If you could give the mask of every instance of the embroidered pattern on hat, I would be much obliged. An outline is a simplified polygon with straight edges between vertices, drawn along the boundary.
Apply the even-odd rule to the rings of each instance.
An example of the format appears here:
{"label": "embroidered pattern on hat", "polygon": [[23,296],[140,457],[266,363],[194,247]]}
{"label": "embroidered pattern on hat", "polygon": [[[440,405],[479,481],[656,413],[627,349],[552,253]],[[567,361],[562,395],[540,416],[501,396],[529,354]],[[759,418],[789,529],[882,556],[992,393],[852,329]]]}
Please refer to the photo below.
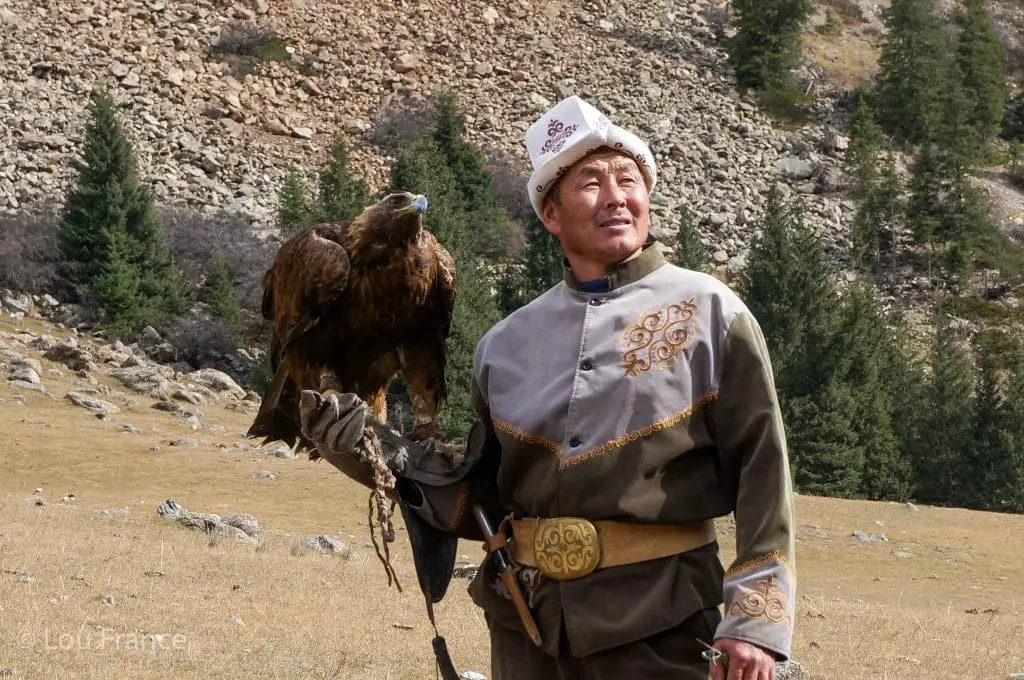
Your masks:
{"label": "embroidered pattern on hat", "polygon": [[576,131],[580,126],[577,124],[567,126],[561,121],[557,119],[553,119],[548,123],[547,132],[548,138],[541,149],[541,154],[544,155],[552,153],[556,153],[563,147],[566,142]]}
{"label": "embroidered pattern on hat", "polygon": [[677,363],[683,351],[695,342],[697,333],[696,322],[692,321],[698,309],[695,300],[691,298],[646,313],[634,324],[626,327],[621,333],[619,345],[624,348],[621,363],[625,376],[633,378],[656,369],[661,372]]}

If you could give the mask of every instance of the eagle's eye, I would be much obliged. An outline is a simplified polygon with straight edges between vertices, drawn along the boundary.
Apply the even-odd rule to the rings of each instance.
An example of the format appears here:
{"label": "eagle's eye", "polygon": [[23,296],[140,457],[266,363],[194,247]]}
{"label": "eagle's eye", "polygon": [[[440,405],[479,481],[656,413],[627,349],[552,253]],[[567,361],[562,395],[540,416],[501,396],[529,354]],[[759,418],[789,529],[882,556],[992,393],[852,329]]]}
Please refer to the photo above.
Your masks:
{"label": "eagle's eye", "polygon": [[389,198],[389,203],[392,205],[400,205],[403,201],[403,197],[400,195],[395,195]]}

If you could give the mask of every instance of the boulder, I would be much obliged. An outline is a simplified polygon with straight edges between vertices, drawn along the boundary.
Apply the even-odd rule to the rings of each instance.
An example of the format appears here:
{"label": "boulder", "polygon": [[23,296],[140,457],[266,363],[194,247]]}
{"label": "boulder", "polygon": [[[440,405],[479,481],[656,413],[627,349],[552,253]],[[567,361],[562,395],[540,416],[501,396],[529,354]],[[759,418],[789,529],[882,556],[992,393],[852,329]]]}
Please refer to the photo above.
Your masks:
{"label": "boulder", "polygon": [[73,338],[67,341],[60,343],[46,351],[43,355],[46,359],[60,363],[75,371],[88,371],[94,368],[95,358],[93,354],[78,346],[77,341]]}
{"label": "boulder", "polygon": [[347,559],[351,554],[351,550],[348,545],[336,538],[325,535],[318,535],[297,540],[293,545],[291,551],[293,555],[310,554],[315,554],[336,555]]}
{"label": "boulder", "polygon": [[92,413],[105,416],[114,413],[118,413],[120,409],[116,405],[101,399],[85,394],[78,392],[68,392],[66,398],[74,404],[87,409]]}
{"label": "boulder", "polygon": [[244,399],[246,395],[245,390],[238,385],[230,376],[223,372],[212,368],[206,368],[191,372],[185,376],[187,380],[194,382],[218,393],[226,393],[239,399]]}
{"label": "boulder", "polygon": [[172,389],[172,384],[161,372],[159,367],[151,365],[123,367],[111,370],[109,374],[130,389],[138,393],[147,395],[153,398],[164,400],[169,399]]}
{"label": "boulder", "polygon": [[806,180],[813,176],[814,172],[814,166],[811,162],[795,157],[790,156],[781,158],[776,161],[775,166],[776,170],[785,177],[792,180]]}

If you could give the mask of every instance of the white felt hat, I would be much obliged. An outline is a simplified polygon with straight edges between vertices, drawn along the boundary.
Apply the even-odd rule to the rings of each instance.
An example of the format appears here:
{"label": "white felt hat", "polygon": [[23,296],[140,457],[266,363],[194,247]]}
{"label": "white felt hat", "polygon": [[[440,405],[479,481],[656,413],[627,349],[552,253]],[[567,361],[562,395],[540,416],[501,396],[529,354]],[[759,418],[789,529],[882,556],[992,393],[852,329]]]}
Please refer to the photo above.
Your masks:
{"label": "white felt hat", "polygon": [[533,168],[528,187],[531,203],[537,215],[541,215],[545,196],[558,179],[577,161],[602,146],[606,146],[632,157],[646,178],[648,191],[652,191],[656,183],[657,173],[655,160],[647,145],[633,133],[614,125],[594,107],[574,94],[561,101],[544,114],[527,130],[525,140]]}

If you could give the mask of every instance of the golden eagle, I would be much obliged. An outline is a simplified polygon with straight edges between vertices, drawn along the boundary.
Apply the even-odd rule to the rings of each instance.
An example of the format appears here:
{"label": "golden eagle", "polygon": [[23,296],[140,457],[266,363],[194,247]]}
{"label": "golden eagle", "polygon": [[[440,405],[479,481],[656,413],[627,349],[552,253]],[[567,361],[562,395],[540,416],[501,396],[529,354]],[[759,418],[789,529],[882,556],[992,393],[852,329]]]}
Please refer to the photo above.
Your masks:
{"label": "golden eagle", "polygon": [[283,244],[262,280],[262,315],[273,323],[271,359],[274,376],[248,434],[299,445],[315,457],[315,445],[302,435],[299,416],[299,398],[302,390],[354,392],[367,402],[374,417],[381,423],[387,422],[386,395],[390,381],[400,371],[407,385],[412,405],[414,428],[409,437],[418,440],[440,436],[435,417],[445,393],[446,338],[449,334],[456,289],[455,267],[451,255],[423,225],[427,197],[404,192],[390,194],[348,222],[321,224],[304,229]]}

